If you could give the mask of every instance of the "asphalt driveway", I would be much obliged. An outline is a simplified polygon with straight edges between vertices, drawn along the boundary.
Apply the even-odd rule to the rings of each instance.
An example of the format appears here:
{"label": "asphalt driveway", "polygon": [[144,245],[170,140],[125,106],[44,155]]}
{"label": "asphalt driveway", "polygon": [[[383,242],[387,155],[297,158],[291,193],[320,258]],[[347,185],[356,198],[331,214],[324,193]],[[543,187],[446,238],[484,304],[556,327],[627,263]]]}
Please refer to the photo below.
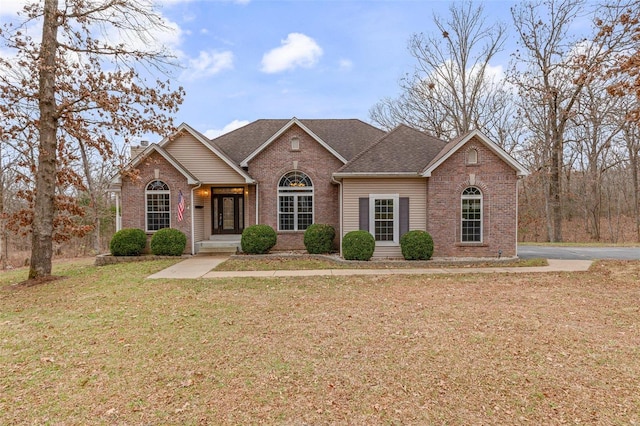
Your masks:
{"label": "asphalt driveway", "polygon": [[577,247],[555,246],[540,246],[518,245],[518,256],[521,258],[542,258],[553,259],[576,260],[613,259],[622,260],[640,260],[640,247]]}

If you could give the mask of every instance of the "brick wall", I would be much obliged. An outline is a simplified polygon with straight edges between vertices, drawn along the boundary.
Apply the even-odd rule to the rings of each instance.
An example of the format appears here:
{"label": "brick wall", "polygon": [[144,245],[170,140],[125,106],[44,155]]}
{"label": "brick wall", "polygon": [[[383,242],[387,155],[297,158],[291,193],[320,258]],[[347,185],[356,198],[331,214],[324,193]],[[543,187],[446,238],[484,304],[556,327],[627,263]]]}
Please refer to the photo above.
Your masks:
{"label": "brick wall", "polygon": [[[258,183],[259,223],[269,225],[277,231],[278,227],[278,219],[277,210],[278,206],[277,193],[279,180],[285,174],[296,169],[306,174],[311,178],[314,188],[314,222],[333,225],[339,233],[339,187],[331,182],[331,175],[342,166],[342,162],[295,124],[250,161],[248,172]],[[304,249],[303,238],[303,231],[278,231],[278,242],[274,250]],[[250,192],[247,204],[249,211],[250,224],[255,224],[255,199]],[[299,150],[292,150],[291,141],[294,137],[299,139]]]}
{"label": "brick wall", "polygon": [[[428,204],[427,227],[434,240],[434,256],[443,257],[497,257],[499,249],[504,257],[516,256],[517,210],[517,177],[515,171],[481,142],[472,139],[436,169],[429,178],[427,199]],[[483,196],[483,243],[461,243],[461,193],[467,186],[475,186],[481,189]],[[466,152],[473,147],[478,150],[478,163],[474,165],[466,164]]]}
{"label": "brick wall", "polygon": [[[191,188],[187,183],[187,179],[160,155],[154,152],[137,166],[139,173],[136,179],[123,177],[121,193],[122,201],[122,228],[137,228],[145,230],[145,188],[149,182],[158,179],[166,183],[170,188],[171,222],[171,227],[178,229],[187,236],[187,242],[185,253],[191,253]],[[185,209],[182,222],[178,222],[177,215],[178,193],[181,190],[185,199]],[[153,233],[148,233],[148,241]],[[156,178],[156,169],[158,174]]]}

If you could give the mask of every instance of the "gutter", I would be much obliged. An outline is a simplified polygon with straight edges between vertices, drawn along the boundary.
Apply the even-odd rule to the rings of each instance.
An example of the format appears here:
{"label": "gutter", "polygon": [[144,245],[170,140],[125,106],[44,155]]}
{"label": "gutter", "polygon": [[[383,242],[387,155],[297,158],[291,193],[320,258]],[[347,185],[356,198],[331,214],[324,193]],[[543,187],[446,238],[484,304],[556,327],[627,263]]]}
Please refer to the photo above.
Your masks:
{"label": "gutter", "polygon": [[332,174],[332,180],[347,178],[421,178],[423,177],[420,173],[416,172],[388,172],[384,173],[366,172],[337,172]]}

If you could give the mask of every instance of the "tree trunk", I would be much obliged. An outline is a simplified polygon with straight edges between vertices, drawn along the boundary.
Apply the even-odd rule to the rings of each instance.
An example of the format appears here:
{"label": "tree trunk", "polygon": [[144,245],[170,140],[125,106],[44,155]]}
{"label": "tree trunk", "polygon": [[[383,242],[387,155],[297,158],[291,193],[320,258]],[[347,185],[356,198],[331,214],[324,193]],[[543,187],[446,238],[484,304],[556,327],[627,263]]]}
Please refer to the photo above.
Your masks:
{"label": "tree trunk", "polygon": [[55,98],[57,34],[59,24],[57,18],[58,0],[45,0],[44,9],[42,43],[40,49],[39,78],[39,103],[40,119],[38,125],[39,130],[38,167],[36,175],[34,214],[32,228],[32,241],[29,280],[50,275],[52,266],[56,182],[57,162],[57,134],[58,126],[57,107]]}
{"label": "tree trunk", "polygon": [[563,144],[562,137],[559,132],[554,132],[552,146],[549,194],[551,213],[551,217],[553,234],[550,242],[562,242],[562,186]]}
{"label": "tree trunk", "polygon": [[4,215],[4,170],[2,166],[2,151],[0,145],[0,269],[6,269],[7,263],[7,251],[6,247],[7,243],[6,237]]}

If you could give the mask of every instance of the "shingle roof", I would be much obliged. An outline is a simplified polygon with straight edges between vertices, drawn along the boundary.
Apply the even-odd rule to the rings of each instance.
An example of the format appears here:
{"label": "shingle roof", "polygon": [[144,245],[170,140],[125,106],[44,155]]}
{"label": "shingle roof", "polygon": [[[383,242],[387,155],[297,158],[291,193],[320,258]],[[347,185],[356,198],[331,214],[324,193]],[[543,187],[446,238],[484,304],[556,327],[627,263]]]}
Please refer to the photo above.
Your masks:
{"label": "shingle roof", "polygon": [[382,137],[375,143],[362,152],[340,169],[338,173],[419,173],[442,151],[447,143],[420,131],[404,125],[400,125],[389,133]]}
{"label": "shingle roof", "polygon": [[[382,136],[385,132],[358,119],[300,119],[299,121],[307,127],[333,149],[348,160],[352,158]],[[212,140],[214,144],[227,154],[232,160],[239,164],[290,121],[289,119],[260,119],[245,126]]]}
{"label": "shingle roof", "polygon": [[445,145],[439,153],[429,161],[429,163],[423,168],[426,169],[433,164],[435,164],[439,160],[448,154],[459,142],[465,138],[469,134],[465,134],[459,136],[452,140],[446,143]]}

